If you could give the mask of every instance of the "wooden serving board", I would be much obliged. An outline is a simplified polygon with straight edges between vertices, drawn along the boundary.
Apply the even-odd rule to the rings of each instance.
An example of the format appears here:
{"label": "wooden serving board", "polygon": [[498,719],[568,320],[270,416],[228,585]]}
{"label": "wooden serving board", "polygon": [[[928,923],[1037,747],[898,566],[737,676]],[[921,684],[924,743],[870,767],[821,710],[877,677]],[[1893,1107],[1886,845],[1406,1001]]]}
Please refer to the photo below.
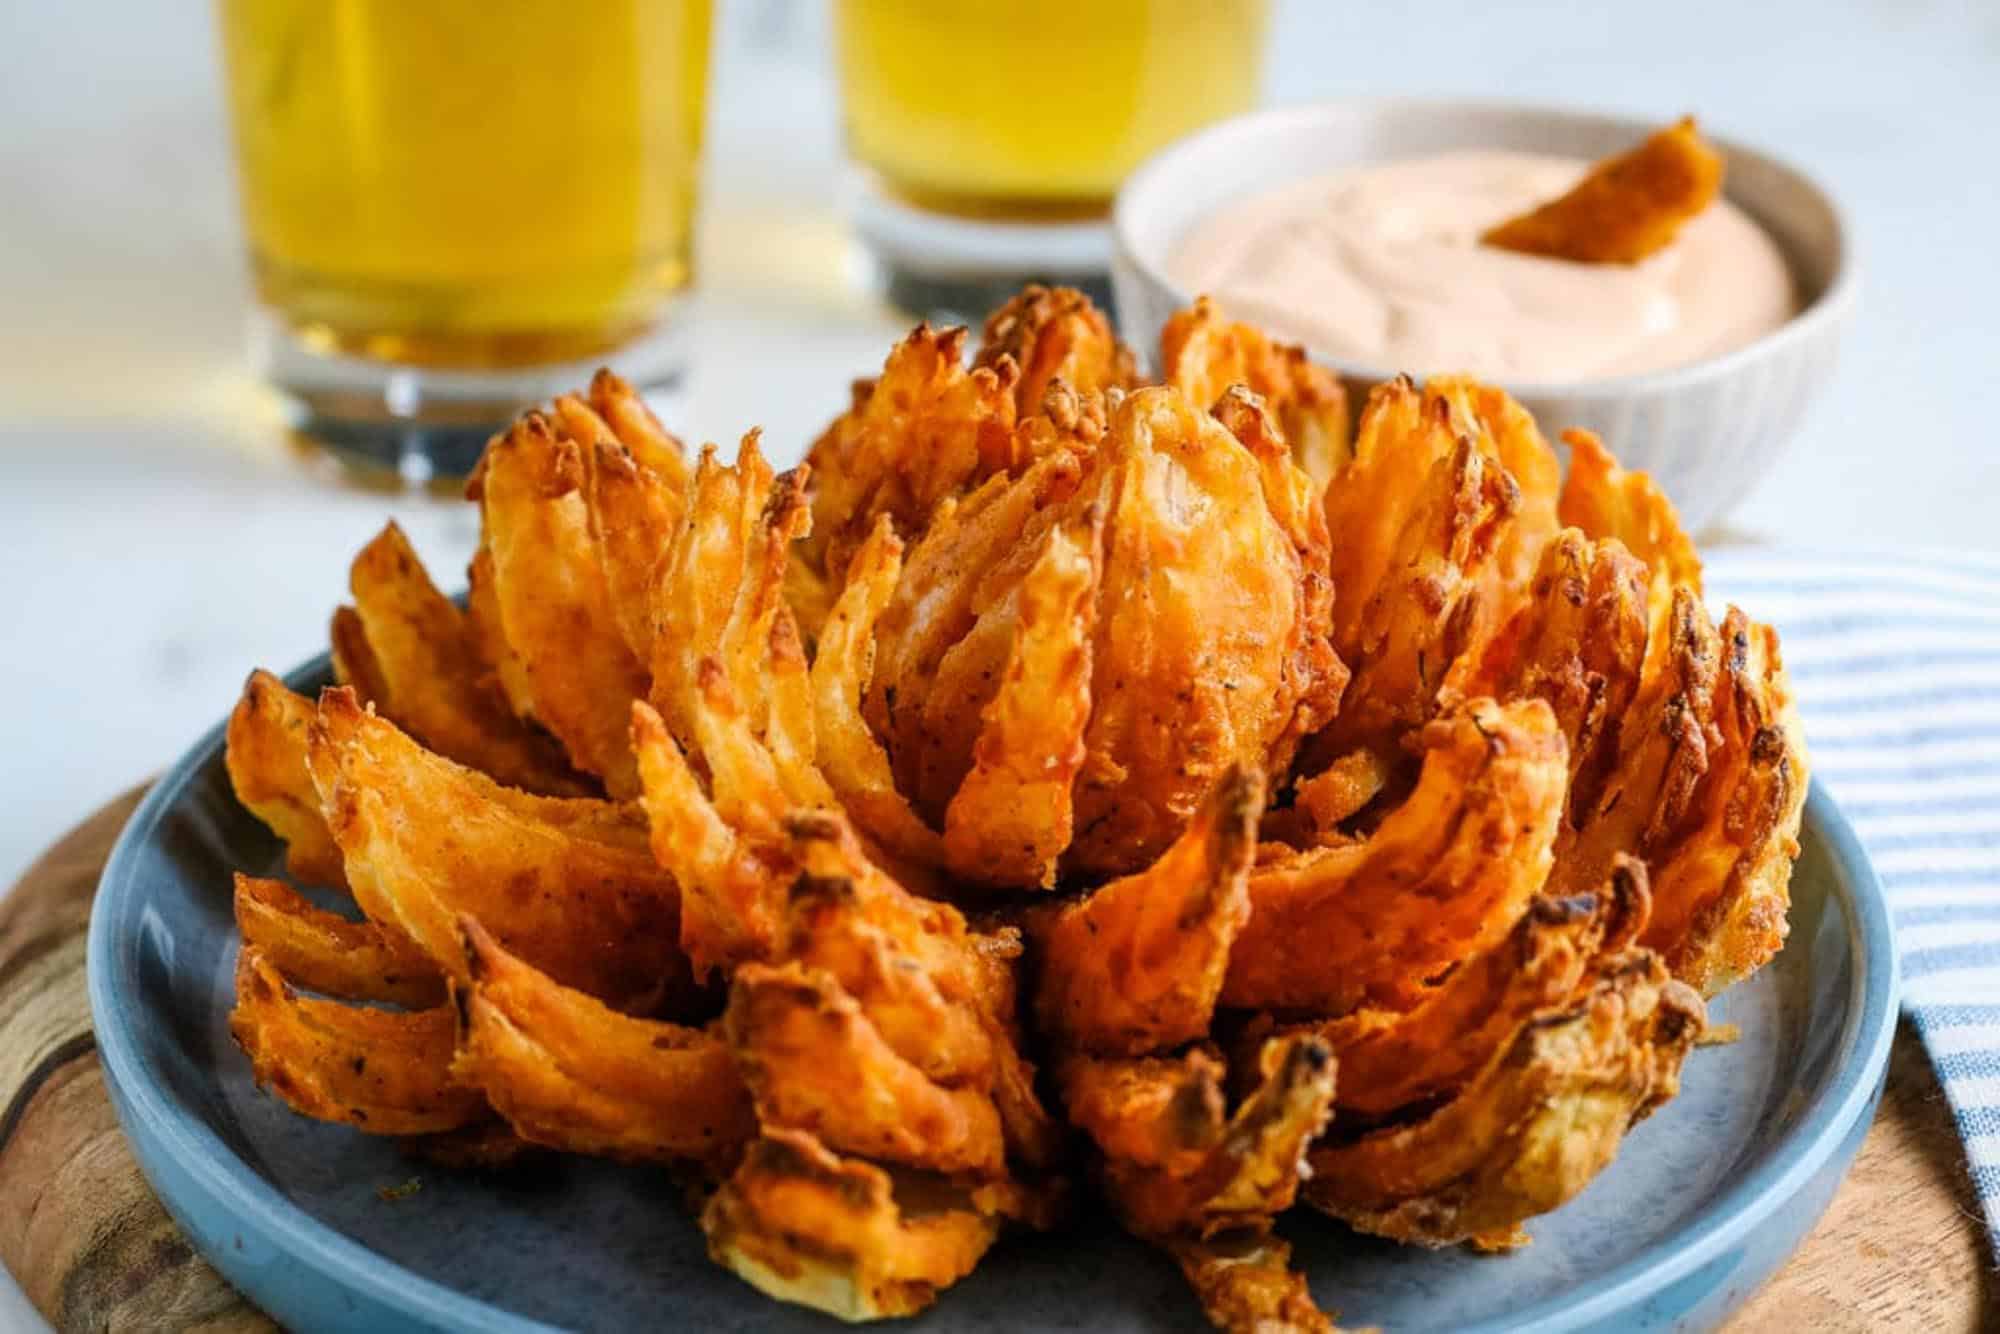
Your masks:
{"label": "wooden serving board", "polygon": [[[92,1037],[85,990],[84,933],[99,870],[141,792],[133,791],[95,814],[49,850],[0,904],[0,1256],[37,1308],[60,1330],[259,1331],[274,1329],[194,1252],[150,1192],[117,1127]],[[1906,1026],[1898,1033],[1883,1105],[1850,1177],[1802,1249],[1730,1325],[1731,1334],[1780,1329],[1831,1332],[1887,1330],[1974,1331],[2000,1325],[2000,1296],[1954,1123],[1916,1035]]]}

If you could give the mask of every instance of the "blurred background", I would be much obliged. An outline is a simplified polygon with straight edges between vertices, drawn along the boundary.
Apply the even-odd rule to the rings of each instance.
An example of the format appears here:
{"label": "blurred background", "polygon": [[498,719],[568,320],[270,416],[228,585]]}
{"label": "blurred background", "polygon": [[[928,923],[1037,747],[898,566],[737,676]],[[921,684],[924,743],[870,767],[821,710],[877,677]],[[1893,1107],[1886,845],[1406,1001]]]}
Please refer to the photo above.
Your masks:
{"label": "blurred background", "polygon": [[[0,696],[11,763],[0,776],[0,885],[88,809],[164,766],[223,715],[252,664],[286,670],[321,649],[351,554],[393,514],[444,585],[458,587],[477,521],[454,487],[365,481],[291,439],[282,402],[245,358],[251,303],[216,16],[204,4],[103,6],[0,0],[0,125],[0,527],[8,566],[0,580]],[[1569,5],[1432,0],[1394,5],[1276,2],[1257,101],[1287,102],[1354,94],[1513,97],[1619,111],[1661,122],[1695,110],[1708,130],[1788,157],[1828,185],[1850,212],[1863,268],[1861,311],[1839,377],[1775,471],[1712,539],[1820,544],[1927,544],[2000,550],[2000,469],[1991,435],[2000,413],[2000,150],[2000,4],[1974,0]],[[776,462],[792,462],[913,319],[885,298],[855,239],[828,6],[813,0],[717,0],[707,84],[707,133],[693,233],[699,277],[674,321],[687,374],[658,404],[669,425],[691,440],[730,440],[756,424]],[[1056,79],[1014,90],[1022,112],[1061,125],[1066,88]],[[529,184],[511,206],[553,218],[589,199]],[[1064,27],[1035,35],[1059,49]]]}

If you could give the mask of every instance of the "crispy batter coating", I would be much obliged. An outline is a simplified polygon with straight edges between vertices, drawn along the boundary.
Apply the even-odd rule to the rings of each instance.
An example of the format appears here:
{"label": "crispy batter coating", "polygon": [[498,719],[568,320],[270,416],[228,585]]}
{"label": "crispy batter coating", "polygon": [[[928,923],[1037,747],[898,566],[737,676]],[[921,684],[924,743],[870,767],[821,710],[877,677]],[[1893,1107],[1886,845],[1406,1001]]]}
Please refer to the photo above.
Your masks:
{"label": "crispy batter coating", "polygon": [[1718,632],[1694,596],[1684,590],[1676,596],[1671,622],[1672,650],[1629,729],[1633,738],[1602,799],[1559,859],[1556,877],[1565,884],[1585,874],[1614,847],[1634,847],[1652,870],[1656,908],[1645,942],[1666,955],[1677,976],[1711,995],[1764,963],[1781,947],[1787,930],[1788,885],[1808,776],[1799,722],[1772,631],[1732,608]]}
{"label": "crispy batter coating", "polygon": [[[589,535],[603,569],[609,606],[629,650],[640,662],[646,662],[653,646],[654,597],[666,551],[681,522],[689,473],[674,444],[672,479],[642,464],[592,406],[571,394],[556,398],[551,408],[557,433],[577,444],[585,459],[583,489]],[[637,410],[651,416],[640,402]]]}
{"label": "crispy batter coating", "polygon": [[1560,892],[1599,877],[1614,856],[1628,849],[1647,862],[1653,887],[1653,923],[1643,941],[1665,954],[1676,975],[1710,995],[1757,968],[1781,948],[1786,934],[1789,879],[1808,778],[1802,732],[1773,631],[1732,608],[1718,632],[1698,598],[1684,587],[1675,592],[1666,647],[1623,728],[1624,746],[1602,795],[1560,850],[1550,884]]}
{"label": "crispy batter coating", "polygon": [[[1022,1053],[1016,1015],[1015,963],[1022,951],[1016,931],[972,932],[956,908],[914,895],[873,861],[843,818],[824,812],[793,815],[786,823],[803,876],[793,885],[791,945],[802,946],[801,913],[814,913],[815,931],[798,958],[830,968],[898,1054],[946,1082],[977,1088],[993,1100],[1009,1157],[1033,1169],[1052,1166],[1062,1134],[1036,1093],[1035,1068]],[[904,1007],[932,988],[941,1011],[924,1030],[915,1025],[923,1010]],[[870,941],[859,938],[863,922],[880,932]],[[975,1044],[968,1031],[975,1025],[985,1040]],[[892,981],[885,976],[891,969],[911,975]]]}
{"label": "crispy batter coating", "polygon": [[1559,458],[1527,409],[1502,389],[1463,375],[1432,376],[1424,385],[1426,398],[1440,398],[1449,405],[1454,432],[1472,438],[1485,456],[1505,471],[1519,493],[1513,521],[1501,535],[1490,572],[1486,596],[1494,618],[1507,612],[1536,567],[1542,548],[1562,527],[1558,515],[1562,470]]}
{"label": "crispy batter coating", "polygon": [[386,721],[363,709],[345,687],[324,691],[310,737],[310,768],[357,903],[370,918],[404,933],[449,976],[462,981],[469,975],[456,924],[459,913],[471,913],[507,947],[559,980],[623,1009],[644,1010],[687,987],[687,962],[678,949],[678,891],[647,851],[645,823],[637,810],[600,801],[539,797],[509,789],[425,750]]}
{"label": "crispy batter coating", "polygon": [[589,502],[598,453],[562,432],[540,413],[530,413],[489,444],[467,490],[481,505],[483,541],[491,562],[491,589],[502,635],[515,656],[526,687],[528,713],[561,741],[575,766],[601,777],[614,797],[634,796],[638,783],[627,735],[630,700],[645,697],[649,683],[646,664],[628,645],[602,557],[592,534]]}
{"label": "crispy batter coating", "polygon": [[806,458],[816,480],[812,502],[812,534],[804,546],[808,564],[838,583],[853,552],[871,531],[877,515],[888,514],[903,534],[919,531],[938,502],[1013,467],[1018,367],[1011,359],[970,369],[963,363],[966,329],[934,330],[922,324],[892,351],[878,380],[856,387],[854,405],[813,444]]}
{"label": "crispy batter coating", "polygon": [[834,1150],[946,1173],[996,1177],[1002,1173],[1004,1153],[997,1109],[978,1088],[944,1088],[896,1053],[854,1001],[829,974],[793,963],[778,967],[746,964],[735,971],[724,1025],[739,1068],[752,1091],[761,1125],[807,1131]]}
{"label": "crispy batter coating", "polygon": [[939,1292],[967,1275],[998,1236],[1001,1219],[964,1191],[938,1181],[891,1174],[863,1161],[837,1156],[807,1133],[771,1129],[752,1145],[740,1166],[706,1207],[701,1221],[713,1259],[768,1295],[853,1322],[916,1314],[935,1301]]}
{"label": "crispy batter coating", "polygon": [[1047,888],[1055,883],[1058,860],[1072,841],[1075,825],[1071,787],[1086,758],[1086,732],[1093,704],[1091,624],[1097,590],[1101,511],[1092,508],[1074,528],[1062,524],[1049,528],[1034,564],[994,612],[1013,621],[1011,641],[996,691],[982,711],[971,766],[945,810],[943,861],[952,874],[968,881]]}
{"label": "crispy batter coating", "polygon": [[677,491],[685,491],[689,479],[683,443],[663,426],[628,382],[608,369],[599,369],[592,378],[588,394],[589,407],[603,420],[634,461]]}
{"label": "crispy batter coating", "polygon": [[942,839],[916,812],[898,789],[888,755],[861,712],[876,669],[876,625],[896,590],[902,572],[904,547],[889,516],[883,515],[848,567],[846,583],[824,622],[811,672],[818,731],[817,763],[855,824],[897,855],[922,863],[941,864],[945,857]]}
{"label": "crispy batter coating", "polygon": [[[764,739],[774,725],[811,759],[811,703],[805,697],[803,651],[796,652],[796,662],[772,660],[798,645],[796,626],[782,594],[791,547],[809,521],[804,470],[775,474],[763,457],[755,431],[743,437],[734,466],[721,465],[713,446],[704,446],[688,498],[685,520],[667,556],[656,599],[650,700],[683,748],[701,752],[701,716],[711,705],[715,688],[704,676],[718,671],[736,708],[746,711],[753,734]],[[791,670],[797,701],[766,674],[780,668]],[[793,712],[775,716],[787,704]]]}
{"label": "crispy batter coating", "polygon": [[1366,1011],[1320,1026],[1340,1062],[1339,1110],[1378,1118],[1431,1097],[1456,1092],[1514,1032],[1533,1015],[1568,999],[1599,954],[1621,952],[1636,942],[1648,920],[1650,901],[1643,863],[1621,857],[1602,890],[1563,898],[1537,897],[1509,934],[1492,949],[1464,963],[1408,1012]]}
{"label": "crispy batter coating", "polygon": [[461,1035],[453,1069],[459,1081],[482,1090],[521,1139],[561,1150],[639,1160],[691,1160],[727,1171],[755,1130],[750,1098],[726,1043],[716,1033],[619,1013],[581,992],[563,986],[502,947],[476,920],[459,918],[469,979],[458,995]]}
{"label": "crispy batter coating", "polygon": [[1268,813],[1263,825],[1264,839],[1300,849],[1322,846],[1336,846],[1352,840],[1340,829],[1385,791],[1392,775],[1388,758],[1365,746],[1336,757],[1323,771],[1295,780],[1292,805]]}
{"label": "crispy batter coating", "polygon": [[234,878],[233,914],[245,944],[256,947],[267,962],[286,978],[321,994],[345,1000],[378,1002],[420,1009],[442,1004],[447,995],[442,975],[421,950],[391,929],[374,922],[355,921],[318,908],[284,882],[238,874]]}
{"label": "crispy batter coating", "polygon": [[1455,1098],[1418,1120],[1369,1133],[1349,1142],[1325,1142],[1313,1148],[1305,1197],[1310,1204],[1364,1232],[1432,1247],[1469,1242],[1483,1249],[1506,1249],[1526,1241],[1519,1225],[1570,1200],[1612,1159],[1628,1127],[1674,1096],[1682,1062],[1704,1029],[1700,996],[1670,977],[1658,957],[1640,949],[1610,961],[1584,998],[1531,1017]]}
{"label": "crispy batter coating", "polygon": [[349,574],[354,606],[336,613],[335,660],[340,677],[381,713],[437,753],[486,773],[507,785],[555,795],[587,796],[596,786],[572,769],[554,739],[531,723],[516,718],[481,658],[477,638],[467,616],[435,587],[400,528],[392,522],[356,556]]}
{"label": "crispy batter coating", "polygon": [[[1411,647],[1387,683],[1364,693],[1393,701],[1391,686],[1419,690],[1419,701],[1427,699],[1445,669],[1435,654],[1453,656],[1508,614],[1527,586],[1543,546],[1557,531],[1558,462],[1529,415],[1504,392],[1461,377],[1435,377],[1420,390],[1405,376],[1374,388],[1357,431],[1354,461],[1326,491],[1327,520],[1333,539],[1331,571],[1336,590],[1333,643],[1343,659],[1369,669],[1378,635],[1425,641],[1423,671],[1410,671]],[[1352,714],[1365,691],[1358,681],[1343,711]],[[1397,628],[1399,614],[1417,623]],[[1402,716],[1422,709],[1405,704]]]}
{"label": "crispy batter coating", "polygon": [[[496,589],[492,555],[483,535],[468,565],[467,623],[477,654],[516,716],[527,720],[533,717],[533,690],[521,658],[507,641]],[[365,703],[370,697],[368,690],[344,670],[338,673],[341,684],[354,684]],[[336,611],[334,623],[335,663],[340,664],[341,612]]]}
{"label": "crispy batter coating", "polygon": [[1619,752],[1621,725],[1640,688],[1649,639],[1645,567],[1611,537],[1595,544],[1574,528],[1565,530],[1546,546],[1526,600],[1489,640],[1454,663],[1440,698],[1447,701],[1484,695],[1503,699],[1540,698],[1550,705],[1569,746],[1571,773],[1569,810],[1572,821],[1594,806]]}
{"label": "crispy batter coating", "polygon": [[404,1012],[370,1008],[298,995],[256,945],[246,943],[237,959],[235,1004],[230,1015],[231,1034],[250,1059],[256,1081],[301,1114],[385,1135],[418,1134],[448,1130],[472,1123],[488,1114],[479,1090],[461,1083],[450,1074],[455,1018],[450,1006]]}
{"label": "crispy batter coating", "polygon": [[1647,473],[1626,471],[1593,434],[1572,429],[1562,435],[1570,450],[1570,468],[1560,496],[1560,520],[1599,542],[1613,538],[1647,567],[1653,638],[1663,641],[1675,589],[1684,587],[1697,596],[1702,594],[1702,566],[1692,542],[1682,527],[1672,503]]}
{"label": "crispy batter coating", "polygon": [[1051,385],[1059,380],[1076,393],[1087,395],[1131,387],[1137,381],[1133,355],[1117,338],[1107,317],[1080,290],[1029,284],[986,319],[975,366],[998,369],[1007,360],[1020,369],[1014,389],[1018,410],[1023,419],[1042,405]]}
{"label": "crispy batter coating", "polygon": [[665,569],[654,663],[654,707],[635,702],[629,720],[656,857],[684,886],[683,942],[698,969],[771,958],[783,914],[784,892],[796,870],[782,822],[792,809],[832,807],[835,794],[815,761],[817,743],[813,684],[792,613],[783,599],[784,574],[796,535],[806,521],[803,473],[772,474],[753,436],[744,438],[735,467],[723,467],[706,448],[693,481],[685,525]]}
{"label": "crispy batter coating", "polygon": [[[720,764],[712,796],[701,783],[657,714],[643,703],[634,702],[632,727],[643,787],[641,800],[651,822],[653,854],[682,888],[681,940],[699,976],[715,967],[770,957],[779,931],[783,889],[797,869],[780,824],[789,804],[770,769],[768,756],[749,735],[738,710],[711,727]],[[711,677],[719,700],[730,701],[718,670]]]}
{"label": "crispy batter coating", "polygon": [[1507,933],[1548,875],[1565,790],[1568,753],[1551,711],[1539,699],[1502,705],[1477,699],[1428,726],[1422,734],[1423,767],[1415,790],[1365,842],[1285,856],[1258,867],[1250,877],[1251,918],[1234,946],[1223,996],[1224,1005],[1338,1016],[1364,1004],[1402,1010],[1422,999],[1431,980],[1454,964],[1490,947]]}
{"label": "crispy batter coating", "polygon": [[1429,721],[1437,712],[1439,691],[1450,663],[1477,640],[1482,609],[1481,588],[1500,536],[1512,518],[1516,494],[1509,479],[1486,460],[1469,439],[1461,437],[1449,455],[1439,458],[1416,488],[1418,503],[1393,539],[1389,566],[1354,620],[1354,638],[1342,655],[1358,663],[1340,711],[1323,743],[1340,750],[1361,746],[1392,755],[1399,739]]}
{"label": "crispy batter coating", "polygon": [[[1037,790],[1058,810],[1060,780],[1046,766],[1067,761],[1052,724],[1087,713],[1083,762],[1069,788],[1074,830],[1058,872],[1087,880],[1139,870],[1172,841],[1231,763],[1284,766],[1301,736],[1330,717],[1346,675],[1324,638],[1331,591],[1323,575],[1325,538],[1305,480],[1276,446],[1254,451],[1174,391],[1150,388],[1125,397],[1103,444],[1081,463],[1063,452],[1045,456],[1014,482],[997,480],[935,513],[874,623],[877,654],[861,710],[886,754],[896,789],[925,825],[967,848],[1013,841],[1004,807],[977,799],[984,775],[953,808],[970,773],[993,767],[994,749],[974,755],[989,722],[1007,724],[1012,705],[989,713],[1013,660],[1035,646],[1022,624],[1020,587],[1035,570],[1060,587],[1083,583],[1082,566],[1061,554],[1049,532],[1060,525],[1084,552],[1103,533],[1090,635],[1087,707],[1080,672],[1062,670],[1059,679],[1076,683],[1047,718],[1014,730],[1035,743],[1023,754],[1004,741],[1007,768],[1043,775]],[[976,877],[1028,887],[1047,882],[1045,840],[1011,869],[986,860]],[[1073,613],[1054,621],[1049,641],[1060,663],[1075,653]],[[882,793],[879,764],[865,786]],[[950,868],[966,875],[964,856]]]}
{"label": "crispy batter coating", "polygon": [[1208,1236],[1243,1228],[1262,1228],[1292,1203],[1299,1187],[1306,1148],[1327,1123],[1334,1089],[1334,1062],[1327,1044],[1315,1034],[1296,1034],[1273,1040],[1259,1053],[1256,1088],[1231,1114],[1225,1114],[1223,1063],[1198,1047],[1178,1057],[1065,1057],[1057,1073],[1070,1120],[1092,1138],[1103,1157],[1104,1187],[1129,1228],[1143,1237]]}
{"label": "crispy batter coating", "polygon": [[920,539],[909,546],[893,590],[874,619],[874,664],[863,688],[862,712],[889,759],[897,788],[930,827],[941,828],[947,806],[971,768],[985,710],[996,692],[1013,640],[1014,618],[1005,595],[1026,573],[1044,535],[1078,491],[1082,469],[1074,458],[1058,453],[1038,462],[1016,481],[996,477],[965,498],[940,505]]}
{"label": "crispy batter coating", "polygon": [[1290,1266],[1290,1244],[1266,1232],[1244,1230],[1207,1239],[1177,1238],[1162,1243],[1179,1265],[1213,1326],[1224,1334],[1337,1334],[1332,1319],[1313,1302],[1304,1277]]}
{"label": "crispy batter coating", "polygon": [[1202,296],[1190,307],[1177,312],[1167,320],[1161,331],[1161,378],[1198,405],[1216,405],[1231,386],[1244,386],[1266,402],[1279,423],[1292,459],[1320,492],[1353,456],[1352,429],[1347,393],[1335,374],[1311,362],[1301,346],[1274,342],[1253,326],[1227,320],[1215,302]]}
{"label": "crispy batter coating", "polygon": [[1706,209],[1720,192],[1724,173],[1724,158],[1700,137],[1693,117],[1686,117],[1625,152],[1602,159],[1568,192],[1528,212],[1497,224],[1481,235],[1481,243],[1503,249],[1584,263],[1637,264],[1671,244],[1683,225]]}
{"label": "crispy batter coating", "polygon": [[238,800],[286,844],[287,870],[304,882],[343,888],[346,883],[342,857],[326,826],[307,767],[307,737],[313,715],[313,703],[291,691],[273,674],[259,669],[251,672],[226,727],[225,767]]}
{"label": "crispy batter coating", "polygon": [[1283,770],[1300,738],[1330,715],[1346,677],[1325,641],[1324,601],[1307,558],[1315,534],[1286,529],[1266,489],[1272,471],[1223,427],[1173,390],[1151,389],[1129,395],[1115,420],[1093,480],[1107,532],[1095,631],[1092,716],[1085,737],[1089,754],[1075,787],[1077,833],[1064,862],[1080,875],[1122,874],[1143,867],[1168,846],[1232,763]]}
{"label": "crispy batter coating", "polygon": [[1068,1047],[1109,1055],[1137,1055],[1197,1040],[1207,1035],[1233,943],[1250,912],[1248,885],[1263,797],[1261,774],[1238,768],[1226,775],[1182,836],[1149,869],[1109,883],[1047,917],[1034,933],[1040,952],[1041,983],[1037,1007],[1043,1030]]}

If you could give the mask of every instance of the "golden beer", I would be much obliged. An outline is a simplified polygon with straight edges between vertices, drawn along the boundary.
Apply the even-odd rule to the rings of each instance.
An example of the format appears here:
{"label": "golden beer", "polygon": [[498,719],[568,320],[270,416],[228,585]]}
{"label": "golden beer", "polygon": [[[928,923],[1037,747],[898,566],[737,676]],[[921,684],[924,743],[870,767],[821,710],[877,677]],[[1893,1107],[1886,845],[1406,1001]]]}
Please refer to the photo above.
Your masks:
{"label": "golden beer", "polygon": [[463,369],[526,367],[594,358],[642,334],[690,279],[691,218],[701,142],[711,16],[705,0],[220,0],[219,13],[249,246],[258,295],[306,346],[327,354],[420,367]]}
{"label": "golden beer", "polygon": [[897,196],[934,211],[1003,218],[1089,216],[1104,212],[1123,178],[1151,152],[1200,126],[1244,110],[1256,101],[1268,7],[1264,0],[837,0],[837,45],[849,149]]}

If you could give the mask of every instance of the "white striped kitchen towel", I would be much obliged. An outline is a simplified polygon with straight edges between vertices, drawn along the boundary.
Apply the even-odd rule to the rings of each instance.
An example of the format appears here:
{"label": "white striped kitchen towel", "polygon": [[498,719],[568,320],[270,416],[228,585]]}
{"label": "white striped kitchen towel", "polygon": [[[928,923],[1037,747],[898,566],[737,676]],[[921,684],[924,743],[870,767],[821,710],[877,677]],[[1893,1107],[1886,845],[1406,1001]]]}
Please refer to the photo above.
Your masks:
{"label": "white striped kitchen towel", "polygon": [[1897,935],[1905,1010],[1915,1022],[1955,1113],[1996,1252],[2000,1252],[2000,558],[1926,552],[1811,551],[1741,548],[1713,552],[1707,566],[1711,602],[1731,601],[1780,630],[1783,654],[1803,713],[1811,767],[1851,821],[1885,888]]}

